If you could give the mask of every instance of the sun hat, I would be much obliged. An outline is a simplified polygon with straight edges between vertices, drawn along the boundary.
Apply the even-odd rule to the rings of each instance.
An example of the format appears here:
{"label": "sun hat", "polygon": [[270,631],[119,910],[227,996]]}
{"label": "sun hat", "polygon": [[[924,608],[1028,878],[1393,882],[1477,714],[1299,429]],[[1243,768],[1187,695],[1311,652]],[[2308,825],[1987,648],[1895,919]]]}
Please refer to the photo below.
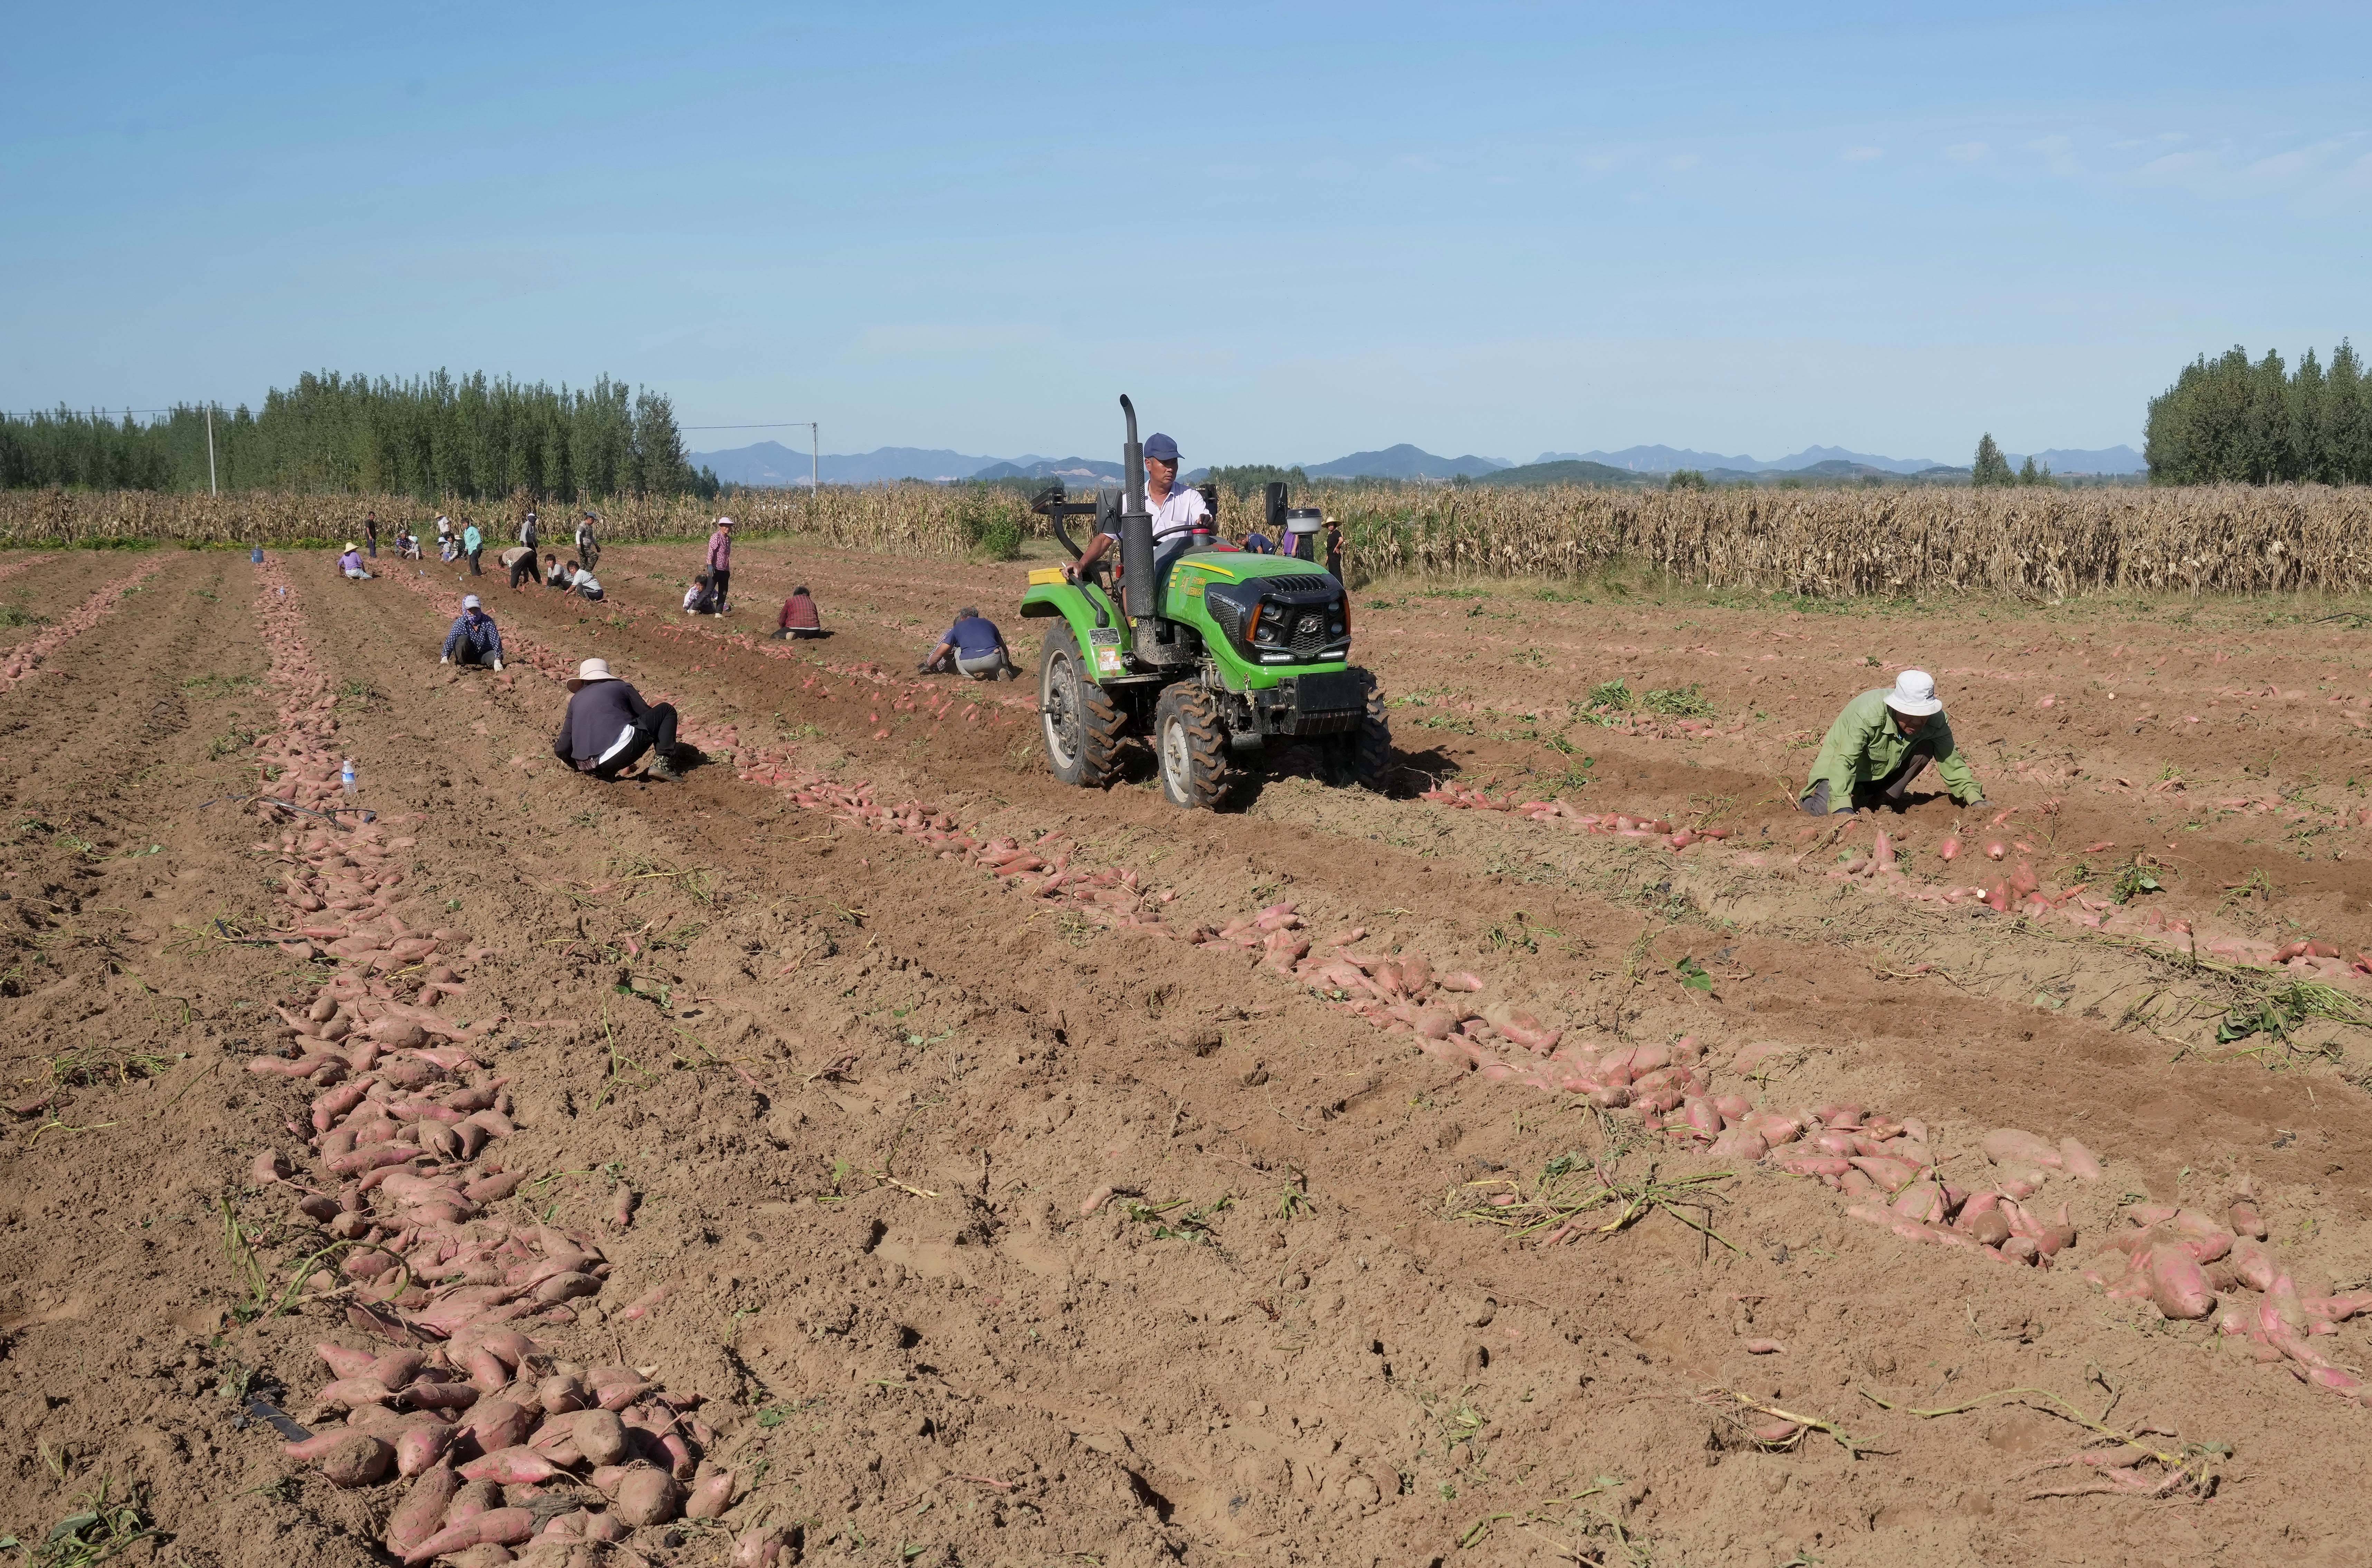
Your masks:
{"label": "sun hat", "polygon": [[1145,458],[1174,463],[1179,460],[1180,453],[1174,439],[1166,434],[1157,432],[1148,437],[1144,445],[1143,450]]}
{"label": "sun hat", "polygon": [[728,517],[721,517],[716,519],[715,527],[728,528],[734,526],[734,520]]}
{"label": "sun hat", "polygon": [[589,683],[617,679],[611,673],[604,658],[591,657],[581,662],[576,677],[566,682],[572,692]]}
{"label": "sun hat", "polygon": [[1894,688],[1887,696],[1886,704],[1897,713],[1909,716],[1929,716],[1940,712],[1944,705],[1935,693],[1935,681],[1931,675],[1922,670],[1906,669],[1901,672]]}
{"label": "sun hat", "polygon": [[465,610],[482,608],[481,601],[477,595],[465,595],[462,600],[462,607]]}
{"label": "sun hat", "polygon": [[350,540],[346,543],[344,547],[345,552],[350,552],[356,551],[359,547],[355,541]]}

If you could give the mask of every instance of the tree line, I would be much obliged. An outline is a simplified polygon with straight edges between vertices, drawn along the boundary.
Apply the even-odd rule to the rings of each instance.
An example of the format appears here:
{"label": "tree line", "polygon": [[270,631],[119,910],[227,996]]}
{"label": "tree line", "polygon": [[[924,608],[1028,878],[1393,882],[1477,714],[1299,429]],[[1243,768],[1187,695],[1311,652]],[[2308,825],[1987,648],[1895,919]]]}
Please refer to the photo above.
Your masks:
{"label": "tree line", "polygon": [[[518,494],[561,502],[627,495],[716,495],[720,485],[712,471],[692,467],[668,397],[603,377],[583,389],[443,371],[404,381],[330,373],[303,375],[293,389],[270,390],[261,411],[212,409],[213,482],[224,490],[408,494],[426,504],[446,496],[484,500]],[[0,488],[127,489],[203,493],[210,485],[207,407],[181,404],[145,423],[66,410],[24,415],[0,413]]]}
{"label": "tree line", "polygon": [[2292,370],[2275,351],[2252,363],[2239,345],[2212,360],[2203,354],[2181,371],[2174,384],[2148,404],[2145,451],[2153,484],[2190,484],[2212,482],[2372,484],[2372,384],[2351,344],[2343,340],[2325,367],[2310,348]]}

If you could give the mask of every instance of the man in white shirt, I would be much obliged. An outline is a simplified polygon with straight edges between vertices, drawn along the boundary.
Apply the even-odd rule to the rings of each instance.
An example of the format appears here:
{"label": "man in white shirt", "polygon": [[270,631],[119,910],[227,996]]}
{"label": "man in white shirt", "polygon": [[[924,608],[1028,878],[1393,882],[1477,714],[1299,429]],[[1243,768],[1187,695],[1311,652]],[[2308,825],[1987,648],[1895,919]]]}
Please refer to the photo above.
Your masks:
{"label": "man in white shirt", "polygon": [[[1181,459],[1175,441],[1164,433],[1156,432],[1145,441],[1145,504],[1152,516],[1157,584],[1166,579],[1170,563],[1188,548],[1197,524],[1207,526],[1210,511],[1199,490],[1176,483]],[[1094,538],[1073,569],[1074,578],[1083,576],[1095,563],[1120,541],[1116,532],[1106,531]]]}

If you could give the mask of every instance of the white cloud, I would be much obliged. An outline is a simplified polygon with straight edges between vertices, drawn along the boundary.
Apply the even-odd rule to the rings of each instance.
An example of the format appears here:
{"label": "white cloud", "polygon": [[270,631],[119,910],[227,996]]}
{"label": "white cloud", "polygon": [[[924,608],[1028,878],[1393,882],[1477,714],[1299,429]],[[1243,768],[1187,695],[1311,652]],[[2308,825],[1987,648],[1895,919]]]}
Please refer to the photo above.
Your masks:
{"label": "white cloud", "polygon": [[1948,159],[1964,164],[1976,164],[1988,157],[1991,149],[1984,141],[1970,141],[1948,145],[1943,149],[1943,156]]}
{"label": "white cloud", "polygon": [[2053,134],[2025,144],[2025,150],[2041,155],[2052,173],[2064,177],[2072,177],[2082,173],[2081,166],[2073,155],[2073,142],[2068,136]]}
{"label": "white cloud", "polygon": [[1855,163],[1871,161],[1880,158],[1883,155],[1882,149],[1876,146],[1862,145],[1848,147],[1843,150],[1840,155],[1843,161]]}

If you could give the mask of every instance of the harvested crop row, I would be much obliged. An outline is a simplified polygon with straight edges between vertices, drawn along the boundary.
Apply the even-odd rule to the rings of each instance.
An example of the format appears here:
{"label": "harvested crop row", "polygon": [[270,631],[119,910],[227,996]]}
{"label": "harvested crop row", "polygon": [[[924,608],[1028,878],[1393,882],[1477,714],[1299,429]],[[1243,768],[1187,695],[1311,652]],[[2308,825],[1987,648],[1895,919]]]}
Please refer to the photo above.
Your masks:
{"label": "harvested crop row", "polygon": [[[161,563],[153,563],[104,587],[50,628],[11,648],[0,659],[0,692],[4,692],[34,673],[47,656],[104,619],[123,598],[161,569]],[[16,564],[11,570],[22,570],[35,563],[28,562]]]}
{"label": "harvested crop row", "polygon": [[[253,807],[268,819],[301,822],[270,844],[292,868],[280,887],[292,928],[276,934],[292,955],[336,958],[338,973],[280,1005],[282,1053],[255,1058],[250,1071],[319,1086],[306,1121],[286,1123],[308,1151],[292,1161],[271,1148],[257,1156],[250,1179],[290,1188],[297,1224],[320,1226],[343,1283],[319,1295],[345,1301],[348,1326],[369,1345],[328,1342],[316,1348],[331,1374],[306,1419],[343,1419],[285,1446],[337,1486],[410,1482],[386,1521],[385,1546],[409,1564],[466,1553],[471,1562],[510,1562],[512,1546],[548,1544],[554,1560],[587,1543],[622,1541],[636,1528],[722,1515],[732,1502],[736,1478],[701,1458],[715,1440],[692,1397],[670,1394],[633,1366],[572,1365],[529,1336],[532,1326],[574,1323],[575,1302],[604,1291],[612,1271],[596,1237],[494,1213],[524,1179],[501,1156],[514,1126],[509,1083],[471,1048],[500,1020],[440,1011],[451,998],[468,1005],[474,952],[465,933],[408,929],[391,910],[413,841],[374,819],[347,829],[337,808],[335,694],[305,640],[298,598],[277,564],[263,569],[260,597],[279,726],[257,744],[258,761],[282,773]],[[757,1529],[741,1545],[754,1562],[779,1544],[780,1533]]]}
{"label": "harvested crop row", "polygon": [[28,571],[54,558],[52,554],[41,553],[0,565],[0,581],[4,581]]}

